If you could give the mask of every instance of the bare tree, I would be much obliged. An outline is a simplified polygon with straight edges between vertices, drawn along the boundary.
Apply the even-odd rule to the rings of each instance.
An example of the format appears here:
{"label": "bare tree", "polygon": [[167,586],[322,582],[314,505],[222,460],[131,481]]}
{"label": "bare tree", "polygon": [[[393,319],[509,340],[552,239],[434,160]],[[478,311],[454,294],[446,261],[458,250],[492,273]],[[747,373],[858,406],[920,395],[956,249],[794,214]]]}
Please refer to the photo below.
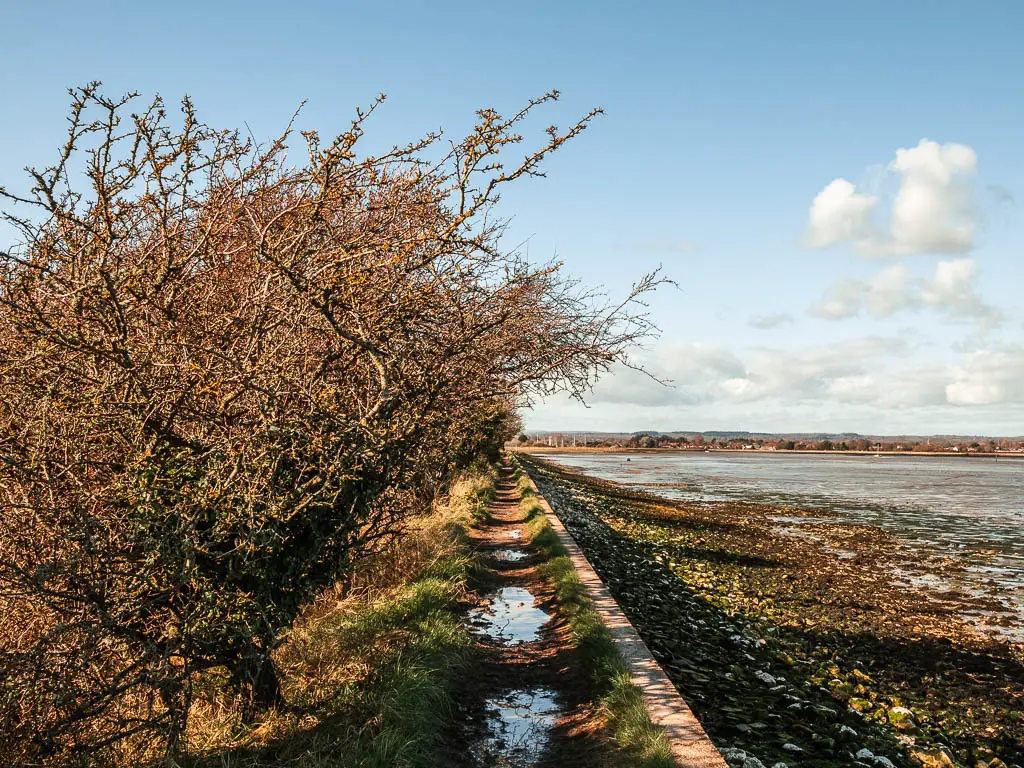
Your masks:
{"label": "bare tree", "polygon": [[293,131],[262,147],[200,123],[188,99],[174,124],[159,97],[135,113],[136,95],[110,100],[93,84],[73,92],[68,138],[53,166],[29,172],[34,185],[24,195],[0,189],[24,244],[3,253],[0,269],[0,600],[8,620],[0,626],[0,707],[6,744],[0,749],[12,762],[148,748],[179,749],[196,672],[224,666],[255,709],[280,699],[271,653],[305,601],[346,573],[361,554],[385,545],[410,510],[418,508],[458,469],[516,432],[515,409],[541,394],[585,395],[597,375],[653,332],[640,301],[661,279],[648,274],[617,304],[565,277],[557,264],[536,265],[501,246],[504,227],[493,208],[505,183],[541,174],[541,161],[589,126],[596,110],[563,132],[550,127],[540,145],[509,164],[529,116],[558,93],[550,93],[508,118],[484,109],[470,135],[446,145],[437,133],[377,156],[359,156],[357,146],[375,104],[328,144],[313,132],[304,133],[308,159],[296,167],[285,156]]}

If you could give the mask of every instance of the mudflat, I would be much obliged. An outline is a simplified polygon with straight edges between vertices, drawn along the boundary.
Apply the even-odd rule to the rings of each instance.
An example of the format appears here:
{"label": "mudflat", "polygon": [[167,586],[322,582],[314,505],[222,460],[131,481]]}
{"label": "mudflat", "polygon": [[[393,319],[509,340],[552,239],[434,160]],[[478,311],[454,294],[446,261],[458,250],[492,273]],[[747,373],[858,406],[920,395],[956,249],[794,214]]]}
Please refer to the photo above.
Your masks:
{"label": "mudflat", "polygon": [[815,516],[814,511],[762,503],[730,501],[695,504],[670,500],[609,482],[597,480],[533,458],[527,460],[531,474],[720,749],[741,750],[768,765],[943,765],[946,761],[971,766],[1024,765],[1024,647],[981,632],[963,616],[969,607],[984,608],[984,597],[931,590],[894,579],[894,569],[904,566],[905,553],[896,537],[876,527],[825,518],[793,528],[787,518]]}

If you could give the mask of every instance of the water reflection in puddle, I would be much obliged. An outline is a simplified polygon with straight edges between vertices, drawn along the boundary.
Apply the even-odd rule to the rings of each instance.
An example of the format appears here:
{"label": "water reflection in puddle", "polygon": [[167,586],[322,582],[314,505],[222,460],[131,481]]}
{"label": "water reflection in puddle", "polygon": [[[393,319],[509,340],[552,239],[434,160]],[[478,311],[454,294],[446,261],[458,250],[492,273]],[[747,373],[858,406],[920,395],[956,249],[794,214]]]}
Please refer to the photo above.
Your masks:
{"label": "water reflection in puddle", "polygon": [[530,555],[524,551],[511,549],[503,549],[501,550],[497,550],[491,553],[494,558],[501,561],[510,562],[518,562],[527,559]]}
{"label": "water reflection in puddle", "polygon": [[479,765],[500,768],[523,768],[536,764],[548,744],[551,731],[560,713],[555,692],[545,687],[513,691],[486,701],[487,732],[478,743],[471,745],[470,749]]}
{"label": "water reflection in puddle", "polygon": [[492,598],[489,603],[470,612],[470,623],[482,633],[505,645],[515,645],[538,640],[541,627],[549,620],[548,614],[536,607],[534,597],[528,590],[518,587],[504,587]]}

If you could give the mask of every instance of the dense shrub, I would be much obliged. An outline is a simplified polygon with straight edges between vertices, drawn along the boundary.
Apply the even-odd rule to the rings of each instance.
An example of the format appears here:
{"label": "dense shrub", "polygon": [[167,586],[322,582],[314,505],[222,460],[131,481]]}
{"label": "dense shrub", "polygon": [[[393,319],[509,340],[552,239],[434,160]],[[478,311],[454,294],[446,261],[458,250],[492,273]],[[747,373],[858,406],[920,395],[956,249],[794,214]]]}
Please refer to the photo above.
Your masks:
{"label": "dense shrub", "polygon": [[368,112],[330,143],[306,131],[307,159],[285,158],[292,131],[264,148],[201,124],[187,99],[175,124],[160,100],[133,114],[134,96],[111,101],[94,84],[73,93],[69,138],[52,167],[33,171],[30,192],[2,191],[23,241],[0,256],[0,597],[6,620],[0,630],[0,710],[6,757],[15,761],[162,745],[172,752],[184,728],[195,673],[224,666],[255,709],[280,697],[271,652],[303,604],[366,553],[384,548],[410,510],[421,508],[454,473],[518,432],[515,409],[540,393],[584,394],[595,376],[652,329],[634,306],[659,278],[645,276],[622,303],[610,305],[563,276],[556,264],[536,266],[501,245],[502,224],[491,211],[503,184],[537,173],[542,159],[587,127],[593,113],[563,133],[551,127],[542,145],[508,168],[502,161],[521,141],[520,124],[555,93],[533,102],[510,119],[485,109],[471,134],[446,146],[436,134],[375,157],[356,153]]}

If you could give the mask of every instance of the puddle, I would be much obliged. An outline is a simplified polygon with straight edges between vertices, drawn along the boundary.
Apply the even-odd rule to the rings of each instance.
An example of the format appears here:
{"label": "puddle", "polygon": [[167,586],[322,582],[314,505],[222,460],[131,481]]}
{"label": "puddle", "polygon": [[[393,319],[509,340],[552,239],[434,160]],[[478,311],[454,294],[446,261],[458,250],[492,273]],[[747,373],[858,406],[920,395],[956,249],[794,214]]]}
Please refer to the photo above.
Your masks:
{"label": "puddle", "polygon": [[538,640],[541,627],[549,620],[548,614],[536,607],[534,597],[528,590],[518,587],[503,587],[487,604],[470,612],[470,622],[481,634],[489,636],[503,645],[515,645]]}
{"label": "puddle", "polygon": [[529,558],[530,557],[529,553],[519,550],[509,549],[495,550],[491,554],[495,559],[506,562],[518,562]]}
{"label": "puddle", "polygon": [[469,745],[478,765],[499,768],[525,768],[536,764],[547,746],[554,725],[560,714],[555,692],[547,687],[513,691],[486,701],[487,732],[478,743]]}

